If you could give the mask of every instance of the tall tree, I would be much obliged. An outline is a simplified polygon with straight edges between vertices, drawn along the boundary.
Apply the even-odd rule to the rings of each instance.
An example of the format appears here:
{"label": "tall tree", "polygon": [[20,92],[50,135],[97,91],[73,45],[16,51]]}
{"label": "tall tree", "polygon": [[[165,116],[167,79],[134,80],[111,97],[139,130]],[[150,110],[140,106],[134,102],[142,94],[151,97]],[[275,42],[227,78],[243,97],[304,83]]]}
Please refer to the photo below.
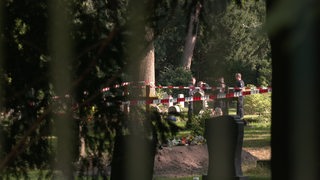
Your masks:
{"label": "tall tree", "polygon": [[199,18],[202,6],[202,2],[200,1],[192,1],[192,2],[189,8],[190,8],[190,11],[188,25],[187,34],[185,39],[184,54],[183,52],[182,62],[182,66],[186,69],[190,70],[191,66],[192,59],[196,42],[198,31],[199,22]]}

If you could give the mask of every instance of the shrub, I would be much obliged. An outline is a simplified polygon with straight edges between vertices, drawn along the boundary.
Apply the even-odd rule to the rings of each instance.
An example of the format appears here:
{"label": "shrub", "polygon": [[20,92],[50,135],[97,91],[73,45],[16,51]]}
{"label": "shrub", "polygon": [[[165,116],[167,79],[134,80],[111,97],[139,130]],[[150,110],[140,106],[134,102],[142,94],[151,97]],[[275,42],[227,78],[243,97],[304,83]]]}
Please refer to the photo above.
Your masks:
{"label": "shrub", "polygon": [[270,121],[271,113],[271,94],[269,93],[265,94],[256,94],[248,96],[245,97],[244,104],[244,108],[245,114],[256,115],[258,115],[258,120],[263,121]]}
{"label": "shrub", "polygon": [[208,109],[206,109],[198,115],[194,115],[189,125],[188,126],[191,131],[192,134],[195,135],[202,135],[204,134],[205,124],[205,120],[211,118],[212,112],[212,110]]}

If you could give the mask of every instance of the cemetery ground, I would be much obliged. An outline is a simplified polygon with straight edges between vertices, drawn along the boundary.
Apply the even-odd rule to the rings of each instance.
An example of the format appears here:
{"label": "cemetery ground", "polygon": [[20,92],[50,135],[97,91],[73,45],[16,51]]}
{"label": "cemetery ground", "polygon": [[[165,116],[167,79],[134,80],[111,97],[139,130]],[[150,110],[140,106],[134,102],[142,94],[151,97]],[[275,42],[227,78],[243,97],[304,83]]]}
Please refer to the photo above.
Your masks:
{"label": "cemetery ground", "polygon": [[[206,144],[192,145],[179,145],[168,147],[164,147],[157,152],[155,159],[154,177],[153,180],[193,180],[194,177],[198,177],[201,180],[203,175],[207,173],[208,163],[208,157]],[[264,180],[271,179],[270,164],[271,147],[270,146],[270,122],[257,121],[257,115],[246,115],[245,118],[249,120],[249,124],[244,127],[244,136],[242,156],[242,167],[243,175],[248,177],[251,180]],[[191,130],[184,130],[178,133],[177,138],[183,138],[191,135]],[[38,172],[33,171],[30,175],[30,179],[38,179]],[[185,121],[176,121],[177,125],[181,126],[185,126]],[[230,109],[229,114],[233,115],[235,114],[234,109]],[[110,167],[108,167],[109,171],[110,174]]]}
{"label": "cemetery ground", "polygon": [[[248,177],[248,179],[257,180],[264,180],[271,179],[270,164],[271,153],[270,140],[271,135],[270,132],[270,122],[266,122],[256,121],[257,115],[246,115],[244,119],[249,119],[250,123],[244,127],[244,138],[242,156],[242,167],[243,175]],[[206,173],[208,164],[207,163],[207,152],[206,146],[202,146],[198,145],[194,146],[178,146],[169,150],[163,152],[170,152],[171,155],[166,155],[160,154],[163,159],[171,160],[168,164],[175,164],[177,167],[168,167],[168,169],[163,168],[162,172],[158,169],[157,171],[157,163],[155,158],[156,165],[155,172],[155,180],[191,180],[195,177],[199,177],[201,180],[201,176]],[[185,137],[189,132],[181,132],[180,135]],[[230,115],[234,115],[234,110],[231,109]],[[160,176],[157,176],[157,173],[160,173]],[[161,162],[164,164],[166,162]]]}

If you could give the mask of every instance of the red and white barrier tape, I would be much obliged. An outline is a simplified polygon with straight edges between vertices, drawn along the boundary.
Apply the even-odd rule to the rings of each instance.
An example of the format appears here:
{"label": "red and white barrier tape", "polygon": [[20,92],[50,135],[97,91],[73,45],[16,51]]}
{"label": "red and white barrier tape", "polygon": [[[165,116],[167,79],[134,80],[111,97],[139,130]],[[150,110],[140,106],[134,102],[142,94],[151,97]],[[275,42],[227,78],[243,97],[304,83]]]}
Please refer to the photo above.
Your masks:
{"label": "red and white barrier tape", "polygon": [[[118,88],[128,86],[130,85],[130,87],[135,88],[146,88],[149,84],[150,88],[163,89],[174,89],[185,90],[189,89],[193,90],[194,89],[211,90],[221,89],[220,87],[204,86],[200,87],[192,86],[171,86],[173,85],[166,86],[157,85],[156,87],[155,82],[147,81],[139,81],[135,82],[125,82],[118,84],[113,85],[109,87],[106,87],[102,88],[101,92],[106,92],[113,88]],[[228,87],[229,91],[231,89],[237,89],[234,87]],[[247,90],[251,88],[246,87]],[[261,87],[256,87],[259,88]]]}
{"label": "red and white barrier tape", "polygon": [[[156,86],[150,85],[150,88],[163,89],[173,89],[186,90],[190,89],[192,90],[196,89],[209,90],[214,90],[221,89],[221,87],[215,87],[205,86],[201,87],[191,86],[170,86],[172,85],[166,86]],[[135,83],[124,82],[124,83],[114,85],[111,87],[106,87],[102,89],[102,92],[104,92],[108,91],[112,88],[118,88],[130,85],[133,85],[130,87],[137,88],[146,88],[145,82],[141,82]],[[236,89],[238,88],[232,87],[228,87],[229,90]],[[251,89],[247,87],[246,87],[245,89]]]}
{"label": "red and white barrier tape", "polygon": [[126,86],[130,86],[129,85],[134,88],[144,88],[148,85],[149,85],[154,88],[155,87],[157,87],[153,84],[155,84],[155,82],[147,81],[139,81],[135,82],[125,82],[118,84],[113,85],[109,87],[106,87],[102,88],[101,92],[105,92],[110,90],[112,88],[118,88]]}
{"label": "red and white barrier tape", "polygon": [[124,102],[121,104],[128,105],[137,105],[156,104],[160,104],[177,103],[184,102],[201,101],[205,100],[207,101],[211,101],[215,99],[219,99],[232,98],[242,96],[246,96],[256,94],[260,94],[273,92],[271,88],[258,88],[256,89],[246,90],[242,92],[224,93],[220,93],[216,95],[212,95],[198,96],[196,97],[194,96],[182,98],[168,98],[164,99],[144,100],[133,100]]}

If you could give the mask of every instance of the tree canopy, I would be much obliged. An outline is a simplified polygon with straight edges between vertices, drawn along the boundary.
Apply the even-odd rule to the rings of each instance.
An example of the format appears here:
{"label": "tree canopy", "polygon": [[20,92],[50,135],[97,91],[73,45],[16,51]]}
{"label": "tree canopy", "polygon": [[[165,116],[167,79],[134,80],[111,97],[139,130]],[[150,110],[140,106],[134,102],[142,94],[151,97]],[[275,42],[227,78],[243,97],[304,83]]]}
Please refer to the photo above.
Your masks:
{"label": "tree canopy", "polygon": [[[204,80],[210,83],[220,76],[224,76],[228,83],[233,84],[234,72],[241,72],[248,83],[258,85],[270,85],[271,81],[271,69],[270,46],[264,29],[265,19],[265,1],[249,1],[242,4],[242,6],[232,3],[224,10],[212,10],[211,4],[204,5],[199,24],[198,38],[196,43],[192,65],[191,69],[194,75],[198,79]],[[167,21],[167,29],[155,39],[156,45],[156,64],[157,73],[165,70],[164,67],[174,69],[179,65],[181,57],[183,53],[184,40],[186,33],[186,25],[174,26],[183,20],[186,16],[177,9],[176,14],[172,15],[171,21]]]}

